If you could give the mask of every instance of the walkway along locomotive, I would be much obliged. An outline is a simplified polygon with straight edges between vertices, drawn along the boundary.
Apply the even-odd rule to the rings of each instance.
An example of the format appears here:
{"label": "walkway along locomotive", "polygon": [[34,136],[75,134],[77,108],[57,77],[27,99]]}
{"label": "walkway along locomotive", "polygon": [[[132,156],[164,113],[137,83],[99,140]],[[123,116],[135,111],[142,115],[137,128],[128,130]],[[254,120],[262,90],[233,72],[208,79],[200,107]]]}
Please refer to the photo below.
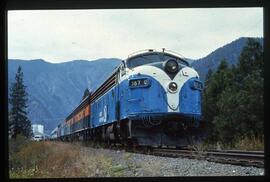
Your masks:
{"label": "walkway along locomotive", "polygon": [[164,51],[160,52],[152,50],[139,52],[130,56],[117,67],[106,81],[92,93],[82,101],[58,127],[54,131],[57,135],[58,139],[70,141],[75,140],[97,140],[109,142],[132,143],[137,145],[157,147],[164,146],[174,146],[178,147],[190,145],[197,141],[200,137],[201,132],[200,128],[201,124],[201,94],[203,86],[198,74],[185,60],[176,54],[168,51]]}

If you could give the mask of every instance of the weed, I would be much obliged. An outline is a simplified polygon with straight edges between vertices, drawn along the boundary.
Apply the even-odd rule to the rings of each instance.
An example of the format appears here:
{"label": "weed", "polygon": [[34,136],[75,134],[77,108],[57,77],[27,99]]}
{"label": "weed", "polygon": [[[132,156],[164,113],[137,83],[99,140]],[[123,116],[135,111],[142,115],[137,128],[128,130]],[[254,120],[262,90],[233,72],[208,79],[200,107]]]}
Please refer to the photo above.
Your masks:
{"label": "weed", "polygon": [[251,151],[260,150],[264,150],[264,137],[246,136],[242,136],[229,143],[220,143],[222,142],[210,143],[206,142],[198,146],[202,149],[205,150],[209,149],[226,150],[244,150]]}
{"label": "weed", "polygon": [[123,156],[124,159],[127,160],[132,156],[132,153],[125,153]]}

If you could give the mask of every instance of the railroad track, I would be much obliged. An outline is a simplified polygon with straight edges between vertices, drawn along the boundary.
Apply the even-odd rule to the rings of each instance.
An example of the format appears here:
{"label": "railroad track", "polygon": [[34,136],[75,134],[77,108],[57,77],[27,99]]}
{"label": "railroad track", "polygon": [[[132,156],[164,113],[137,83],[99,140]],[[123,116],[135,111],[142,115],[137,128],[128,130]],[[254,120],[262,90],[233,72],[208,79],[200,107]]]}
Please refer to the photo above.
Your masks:
{"label": "railroad track", "polygon": [[124,150],[128,152],[144,154],[160,156],[173,157],[178,158],[176,157],[188,158],[192,159],[205,160],[213,162],[228,164],[232,164],[246,166],[252,166],[262,168],[264,168],[264,160],[265,156],[263,151],[252,151],[230,150],[210,150],[204,151],[196,150],[196,148],[191,148],[193,149],[187,148],[180,149],[170,148],[161,148],[139,147],[132,147],[124,146],[120,144],[115,144],[117,145],[104,147],[113,150]]}
{"label": "railroad track", "polygon": [[262,151],[250,151],[228,150],[217,150],[199,151],[189,150],[167,149],[153,149],[152,152],[153,155],[165,156],[170,157],[179,157],[196,159],[205,160],[213,162],[217,162],[222,163],[239,165],[246,166],[251,166],[263,168],[264,166],[264,152]]}

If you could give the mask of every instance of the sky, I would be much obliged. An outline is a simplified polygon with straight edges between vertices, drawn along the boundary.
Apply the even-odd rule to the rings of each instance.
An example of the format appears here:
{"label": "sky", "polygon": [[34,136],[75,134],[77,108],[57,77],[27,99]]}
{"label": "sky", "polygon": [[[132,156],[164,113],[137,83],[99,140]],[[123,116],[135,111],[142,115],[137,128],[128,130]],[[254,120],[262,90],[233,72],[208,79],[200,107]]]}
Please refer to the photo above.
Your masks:
{"label": "sky", "polygon": [[8,11],[8,59],[23,59],[27,60],[36,59],[43,59],[48,62],[54,63],[58,63],[81,59],[88,60],[93,60],[101,58],[115,58],[126,59],[128,55],[138,50],[151,49],[161,50],[163,48],[177,52],[187,58],[196,59],[204,57],[216,49],[241,37],[263,37],[263,8],[193,8],[189,9],[139,9],[87,10],[18,10]]}

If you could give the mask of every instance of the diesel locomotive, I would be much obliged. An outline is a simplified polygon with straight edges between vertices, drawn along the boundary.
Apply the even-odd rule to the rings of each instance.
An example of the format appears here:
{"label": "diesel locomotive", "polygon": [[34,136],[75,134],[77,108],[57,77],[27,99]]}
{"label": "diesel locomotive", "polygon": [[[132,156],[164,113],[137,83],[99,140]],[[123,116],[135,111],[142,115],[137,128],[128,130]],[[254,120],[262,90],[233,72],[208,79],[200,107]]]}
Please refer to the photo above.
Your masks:
{"label": "diesel locomotive", "polygon": [[132,54],[118,66],[106,80],[95,91],[91,93],[68,115],[66,119],[57,126],[51,134],[56,138],[67,141],[78,140],[87,140],[111,142],[117,142],[136,145],[156,147],[169,146],[181,147],[193,144],[200,140],[201,132],[201,94],[204,84],[200,81],[198,73],[190,66],[189,62],[176,53],[164,50],[160,51],[156,51],[150,49]]}

